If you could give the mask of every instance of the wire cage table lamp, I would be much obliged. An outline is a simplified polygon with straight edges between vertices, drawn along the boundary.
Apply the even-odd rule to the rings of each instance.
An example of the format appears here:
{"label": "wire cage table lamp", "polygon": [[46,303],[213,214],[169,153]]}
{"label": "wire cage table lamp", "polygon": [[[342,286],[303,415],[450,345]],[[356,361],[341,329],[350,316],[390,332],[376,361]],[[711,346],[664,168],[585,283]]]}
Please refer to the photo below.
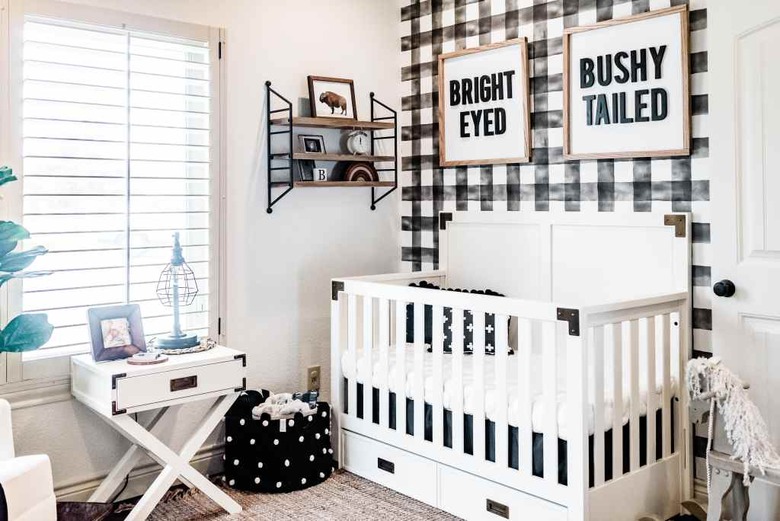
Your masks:
{"label": "wire cage table lamp", "polygon": [[174,241],[171,260],[162,271],[157,285],[156,292],[158,299],[164,306],[173,308],[173,323],[172,330],[169,335],[157,337],[155,346],[160,349],[182,349],[196,346],[199,342],[198,336],[194,334],[186,334],[181,330],[180,319],[180,307],[191,305],[198,292],[198,286],[194,273],[184,259],[179,239],[179,232],[173,234]]}

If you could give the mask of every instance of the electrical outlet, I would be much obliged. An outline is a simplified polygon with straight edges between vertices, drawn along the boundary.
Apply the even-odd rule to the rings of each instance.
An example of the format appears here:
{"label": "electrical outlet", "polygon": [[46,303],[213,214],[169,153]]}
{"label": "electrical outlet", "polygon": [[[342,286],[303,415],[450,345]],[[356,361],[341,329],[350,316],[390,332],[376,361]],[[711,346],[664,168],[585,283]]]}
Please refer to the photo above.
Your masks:
{"label": "electrical outlet", "polygon": [[318,364],[318,366],[312,366],[307,369],[307,382],[308,390],[315,390],[319,391],[321,383],[320,376],[321,378],[321,368]]}

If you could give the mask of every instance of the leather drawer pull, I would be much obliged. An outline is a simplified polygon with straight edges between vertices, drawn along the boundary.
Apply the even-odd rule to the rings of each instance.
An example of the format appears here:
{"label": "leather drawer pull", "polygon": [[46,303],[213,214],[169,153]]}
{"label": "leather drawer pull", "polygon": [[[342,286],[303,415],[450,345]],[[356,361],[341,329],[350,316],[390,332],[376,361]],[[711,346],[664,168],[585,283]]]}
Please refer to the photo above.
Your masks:
{"label": "leather drawer pull", "polygon": [[377,461],[377,465],[379,469],[394,475],[395,466],[393,462],[388,461],[378,457]]}
{"label": "leather drawer pull", "polygon": [[491,513],[509,520],[509,507],[497,502],[487,498],[486,503],[486,510]]}
{"label": "leather drawer pull", "polygon": [[183,377],[170,380],[170,391],[173,392],[189,389],[197,387],[197,375],[193,375],[191,376]]}

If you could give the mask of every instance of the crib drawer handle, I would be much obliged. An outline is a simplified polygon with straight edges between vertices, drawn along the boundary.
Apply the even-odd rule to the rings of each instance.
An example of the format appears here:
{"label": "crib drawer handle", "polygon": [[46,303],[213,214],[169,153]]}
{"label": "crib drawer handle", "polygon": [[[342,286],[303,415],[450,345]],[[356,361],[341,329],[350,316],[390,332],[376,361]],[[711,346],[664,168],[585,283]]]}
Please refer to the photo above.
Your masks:
{"label": "crib drawer handle", "polygon": [[490,513],[509,520],[509,506],[502,504],[490,499],[486,499],[486,510]]}
{"label": "crib drawer handle", "polygon": [[391,474],[394,474],[395,466],[393,462],[386,460],[382,458],[377,458],[377,467],[382,470]]}

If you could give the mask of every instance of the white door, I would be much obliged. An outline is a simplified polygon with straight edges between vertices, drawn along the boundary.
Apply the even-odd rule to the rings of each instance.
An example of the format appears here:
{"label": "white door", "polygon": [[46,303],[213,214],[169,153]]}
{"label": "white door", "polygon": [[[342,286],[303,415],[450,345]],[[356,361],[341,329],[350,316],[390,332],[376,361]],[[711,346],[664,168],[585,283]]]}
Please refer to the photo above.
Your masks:
{"label": "white door", "polygon": [[[780,0],[707,0],[708,21],[709,113],[712,219],[712,282],[733,281],[735,292],[733,296],[712,294],[713,352],[752,386],[750,393],[759,406],[769,426],[775,445],[780,447]],[[780,502],[768,498],[758,486],[751,494],[751,519],[780,519]],[[727,284],[717,287],[723,295]],[[723,449],[722,439],[716,445]]]}

